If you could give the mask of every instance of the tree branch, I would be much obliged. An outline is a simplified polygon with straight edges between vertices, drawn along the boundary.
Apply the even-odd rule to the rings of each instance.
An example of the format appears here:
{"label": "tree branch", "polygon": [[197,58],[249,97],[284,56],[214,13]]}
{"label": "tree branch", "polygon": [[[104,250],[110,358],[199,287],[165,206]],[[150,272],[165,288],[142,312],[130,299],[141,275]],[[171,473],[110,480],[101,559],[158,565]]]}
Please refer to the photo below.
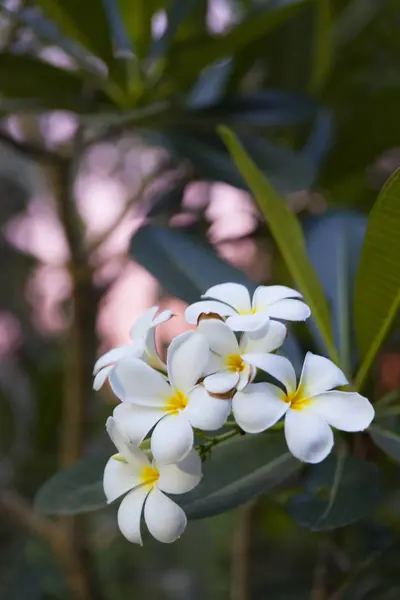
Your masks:
{"label": "tree branch", "polygon": [[63,166],[66,163],[68,159],[56,153],[50,151],[45,148],[29,142],[17,140],[3,130],[0,130],[0,142],[27,158],[33,160],[42,164]]}

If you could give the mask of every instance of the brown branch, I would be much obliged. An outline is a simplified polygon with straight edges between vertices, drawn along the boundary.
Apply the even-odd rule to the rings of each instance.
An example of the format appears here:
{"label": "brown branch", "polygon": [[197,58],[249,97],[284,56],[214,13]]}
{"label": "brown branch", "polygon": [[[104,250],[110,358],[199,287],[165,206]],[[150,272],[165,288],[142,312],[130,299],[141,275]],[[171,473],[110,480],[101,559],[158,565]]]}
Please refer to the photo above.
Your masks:
{"label": "brown branch", "polygon": [[323,539],[319,545],[318,550],[318,555],[314,572],[313,585],[311,592],[310,600],[328,600],[328,571],[329,573],[328,565],[331,552],[330,539]]}
{"label": "brown branch", "polygon": [[239,519],[235,529],[232,548],[230,600],[247,600],[251,597],[250,590],[250,583],[251,579],[250,575],[251,549],[253,526],[252,527],[255,508],[257,505],[257,500],[253,500],[243,506],[238,517]]}
{"label": "brown branch", "polygon": [[60,155],[54,152],[52,152],[41,146],[39,146],[30,142],[17,140],[9,134],[3,130],[0,130],[0,142],[15,151],[27,158],[42,164],[63,166],[67,161],[67,159]]}

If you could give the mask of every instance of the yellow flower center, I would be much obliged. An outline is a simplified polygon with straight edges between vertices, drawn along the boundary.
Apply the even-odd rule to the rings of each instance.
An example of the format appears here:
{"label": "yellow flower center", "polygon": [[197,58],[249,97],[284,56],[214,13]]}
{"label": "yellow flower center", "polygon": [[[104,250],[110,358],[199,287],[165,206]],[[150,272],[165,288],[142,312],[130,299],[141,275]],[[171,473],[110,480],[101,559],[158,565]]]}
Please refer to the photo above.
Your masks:
{"label": "yellow flower center", "polygon": [[303,396],[301,388],[287,394],[283,394],[283,401],[290,404],[290,408],[293,410],[300,411],[304,409],[304,408],[311,403],[311,399]]}
{"label": "yellow flower center", "polygon": [[177,415],[181,411],[186,408],[188,403],[188,399],[184,393],[180,391],[176,391],[173,395],[168,398],[165,407],[166,411],[172,414]]}
{"label": "yellow flower center", "polygon": [[245,366],[246,366],[243,360],[240,355],[230,355],[226,357],[226,363],[227,369],[231,372],[242,372],[245,370]]}
{"label": "yellow flower center", "polygon": [[153,486],[155,482],[159,479],[159,471],[155,468],[152,466],[144,466],[141,471],[140,475],[141,483],[147,486]]}
{"label": "yellow flower center", "polygon": [[238,308],[237,311],[239,315],[253,315],[257,313],[256,307],[249,310],[247,309],[242,309]]}

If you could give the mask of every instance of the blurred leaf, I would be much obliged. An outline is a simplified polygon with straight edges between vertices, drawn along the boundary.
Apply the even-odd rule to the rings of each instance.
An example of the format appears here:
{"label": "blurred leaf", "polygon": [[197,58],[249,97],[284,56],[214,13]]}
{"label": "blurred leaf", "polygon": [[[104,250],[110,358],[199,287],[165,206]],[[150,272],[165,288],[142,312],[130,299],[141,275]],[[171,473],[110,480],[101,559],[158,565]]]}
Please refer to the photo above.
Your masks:
{"label": "blurred leaf", "polygon": [[226,281],[241,283],[252,291],[257,287],[247,279],[246,275],[216,255],[212,247],[196,236],[184,233],[175,228],[171,228],[149,225],[145,225],[133,236],[131,244],[131,253],[134,259],[147,269],[161,284],[168,292],[190,303],[198,300],[200,295],[213,285]]}
{"label": "blurred leaf", "polygon": [[[185,129],[177,124],[176,129],[163,130],[158,136],[160,140],[164,137],[164,143],[170,150],[181,158],[190,160],[193,165],[196,174],[200,179],[224,182],[239,188],[246,189],[246,184],[237,171],[220,139],[213,133],[208,133],[199,131],[195,134],[187,128]],[[261,170],[281,193],[288,193],[311,186],[315,179],[315,166],[308,158],[287,148],[281,147],[254,134],[242,134],[241,139],[247,151]],[[201,131],[202,123],[200,118],[196,123]]]}
{"label": "blurred leaf", "polygon": [[400,434],[394,431],[388,430],[376,425],[374,425],[368,430],[372,439],[376,445],[385,453],[396,461],[400,463]]}
{"label": "blurred leaf", "polygon": [[223,95],[225,90],[225,86],[232,67],[232,61],[226,58],[225,60],[214,63],[201,72],[197,81],[188,95],[187,104],[189,108],[194,109],[205,108],[213,105],[218,102]]}
{"label": "blurred leaf", "polygon": [[231,94],[213,106],[202,110],[198,115],[208,121],[212,120],[216,127],[220,122],[262,127],[277,127],[298,124],[310,120],[316,115],[317,107],[316,103],[306,95],[275,90],[262,90],[246,94]]}
{"label": "blurred leaf", "polygon": [[243,177],[248,184],[262,213],[265,218],[272,235],[293,278],[304,298],[311,308],[315,322],[331,358],[336,362],[338,358],[337,353],[332,337],[329,311],[320,281],[308,258],[303,234],[297,218],[287,207],[281,198],[258,169],[244,149],[233,132],[226,127],[220,127],[220,133],[229,150],[234,161]]}
{"label": "blurred leaf", "polygon": [[218,446],[213,451],[210,460],[206,460],[203,466],[203,478],[199,486],[189,493],[179,496],[171,496],[185,511],[189,519],[197,519],[211,516],[225,512],[275,487],[301,467],[301,463],[295,460],[288,451],[284,439],[280,434],[270,434],[263,435],[249,435]]}
{"label": "blurred leaf", "polygon": [[151,60],[157,60],[165,55],[170,45],[180,26],[187,16],[190,11],[199,3],[199,0],[172,0],[172,5],[167,15],[167,26],[165,31],[161,37],[153,41],[151,52]]}
{"label": "blurred leaf", "polygon": [[[366,219],[365,215],[351,211],[332,210],[320,216],[308,217],[304,222],[305,235],[308,254],[320,280],[331,310],[334,341],[339,351],[340,364],[349,375],[355,366],[356,357],[354,352],[349,351],[355,346],[355,334],[351,308],[353,304],[354,286],[355,275],[357,271],[361,249],[365,234],[366,226]],[[323,349],[323,342],[317,328],[312,323],[312,330]]]}
{"label": "blurred leaf", "polygon": [[344,526],[364,518],[373,510],[379,501],[380,493],[380,481],[378,467],[374,464],[352,456],[335,456],[331,454],[325,461],[309,468],[309,471],[305,486],[305,493],[294,496],[289,503],[289,512],[297,523],[314,531],[328,530]]}
{"label": "blurred leaf", "polygon": [[333,57],[333,42],[332,40],[333,26],[332,20],[333,4],[332,0],[318,0],[314,5],[314,34],[310,83],[309,87],[311,92],[318,93],[321,89],[325,81],[329,74]]}
{"label": "blurred leaf", "polygon": [[64,70],[45,62],[27,55],[15,55],[3,53],[0,56],[0,94],[13,99],[27,98],[34,100],[39,107],[53,109],[79,110],[79,106],[82,89],[82,84],[76,72]]}
{"label": "blurred leaf", "polygon": [[361,357],[363,361],[356,378],[356,384],[357,388],[361,387],[379,349],[389,331],[400,305],[400,271],[398,262],[400,255],[400,170],[399,168],[384,186],[369,216],[368,225],[364,244],[362,249],[360,263],[356,281],[354,307],[357,339]]}
{"label": "blurred leaf", "polygon": [[100,509],[106,505],[106,499],[103,491],[102,480],[105,465],[111,454],[95,456],[81,459],[69,468],[59,471],[40,488],[35,498],[34,506],[35,510],[43,514],[53,515],[72,515]]}
{"label": "blurred leaf", "polygon": [[207,65],[223,58],[228,58],[258,38],[262,38],[285,21],[293,17],[309,0],[286,0],[282,2],[269,2],[267,6],[253,11],[251,15],[227,33],[213,36],[209,35],[189,43],[177,44],[172,46],[168,62],[171,76],[185,80],[194,76]]}
{"label": "blurred leaf", "polygon": [[336,48],[345,45],[350,41],[360,34],[361,31],[365,28],[375,15],[382,7],[381,3],[377,0],[350,0],[346,5],[334,25],[333,40]]}
{"label": "blurred leaf", "polygon": [[105,13],[107,17],[112,38],[113,54],[115,58],[126,58],[130,59],[134,57],[133,50],[125,28],[125,25],[119,8],[118,0],[102,0]]}
{"label": "blurred leaf", "polygon": [[317,114],[310,134],[302,149],[301,153],[314,163],[320,170],[324,161],[334,142],[334,119],[331,111],[326,109],[320,109]]}
{"label": "blurred leaf", "polygon": [[46,15],[55,21],[66,35],[79,42],[96,56],[100,57],[108,64],[113,63],[113,50],[109,26],[102,0],[63,0],[37,0],[37,4],[41,7]]}
{"label": "blurred leaf", "polygon": [[118,0],[118,2],[125,26],[129,36],[134,46],[136,56],[141,60],[146,59],[152,39],[152,17],[159,3],[154,0],[135,0],[134,4],[131,0]]}

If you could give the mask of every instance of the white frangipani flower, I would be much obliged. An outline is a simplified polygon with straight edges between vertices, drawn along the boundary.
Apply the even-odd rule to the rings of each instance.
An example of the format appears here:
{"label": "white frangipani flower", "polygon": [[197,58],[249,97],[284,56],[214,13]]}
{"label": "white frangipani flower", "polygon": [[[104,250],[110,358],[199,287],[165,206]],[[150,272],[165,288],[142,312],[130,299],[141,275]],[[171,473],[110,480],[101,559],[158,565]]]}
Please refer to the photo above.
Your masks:
{"label": "white frangipani flower", "polygon": [[247,433],[260,433],[276,423],[285,414],[285,437],[290,451],[299,460],[310,463],[318,463],[325,459],[333,447],[334,439],[331,427],[348,432],[362,431],[368,427],[374,418],[374,409],[368,399],[357,393],[332,390],[348,383],[342,371],[328,359],[308,352],[306,356],[298,386],[296,388],[296,375],[290,362],[286,359],[285,369],[281,371],[280,381],[284,384],[286,391],[267,383],[250,384],[246,389],[235,394],[232,401],[232,408],[237,423]]}
{"label": "white frangipani flower", "polygon": [[110,458],[106,465],[103,480],[103,486],[106,497],[109,503],[126,494],[121,503],[118,512],[118,525],[123,535],[131,542],[142,545],[141,528],[141,517],[143,512],[145,522],[151,535],[160,542],[169,543],[173,542],[180,537],[185,529],[187,521],[184,511],[164,493],[171,494],[180,494],[188,492],[198,485],[201,479],[201,461],[199,455],[193,450],[179,464],[158,464],[155,460],[151,463],[145,454],[126,440],[111,416],[107,421],[107,430],[119,453]]}
{"label": "white frangipani flower", "polygon": [[154,457],[158,462],[170,463],[182,460],[191,450],[194,440],[192,427],[210,431],[218,429],[225,423],[230,411],[230,403],[221,401],[211,397],[202,385],[196,385],[205,370],[209,355],[209,348],[205,337],[196,332],[189,332],[176,336],[169,347],[167,357],[168,382],[165,377],[138,359],[127,359],[119,362],[116,367],[116,373],[123,390],[122,402],[114,411],[114,417],[126,436],[139,444],[154,426],[151,438],[151,450]]}
{"label": "white frangipani flower", "polygon": [[214,314],[223,317],[227,317],[226,323],[234,331],[255,331],[263,326],[268,322],[269,318],[293,321],[301,321],[307,319],[311,313],[310,308],[298,298],[303,298],[299,292],[288,287],[279,285],[267,286],[260,286],[256,289],[252,302],[247,288],[243,285],[235,283],[224,283],[209,288],[202,297],[211,299],[197,302],[189,306],[185,312],[185,319],[192,324],[196,324],[201,314]]}
{"label": "white frangipani flower", "polygon": [[99,358],[95,364],[93,372],[95,377],[93,387],[95,390],[99,390],[103,385],[108,377],[110,377],[110,381],[118,389],[120,387],[114,375],[115,366],[118,361],[127,358],[139,358],[159,370],[166,371],[165,363],[161,360],[157,352],[155,341],[155,328],[160,324],[165,322],[170,319],[173,315],[172,311],[168,310],[163,311],[156,316],[159,306],[154,306],[142,314],[130,330],[130,336],[132,340],[132,344],[120,346],[107,352]]}
{"label": "white frangipani flower", "polygon": [[201,321],[197,329],[207,340],[211,352],[209,362],[206,368],[206,376],[204,380],[204,386],[210,393],[221,394],[231,391],[236,387],[240,391],[255,377],[256,367],[260,363],[262,369],[272,374],[278,370],[279,375],[282,357],[269,354],[281,346],[286,338],[286,327],[281,323],[272,320],[262,328],[255,332],[244,333],[238,343],[235,333],[222,321],[215,319],[206,319]]}

